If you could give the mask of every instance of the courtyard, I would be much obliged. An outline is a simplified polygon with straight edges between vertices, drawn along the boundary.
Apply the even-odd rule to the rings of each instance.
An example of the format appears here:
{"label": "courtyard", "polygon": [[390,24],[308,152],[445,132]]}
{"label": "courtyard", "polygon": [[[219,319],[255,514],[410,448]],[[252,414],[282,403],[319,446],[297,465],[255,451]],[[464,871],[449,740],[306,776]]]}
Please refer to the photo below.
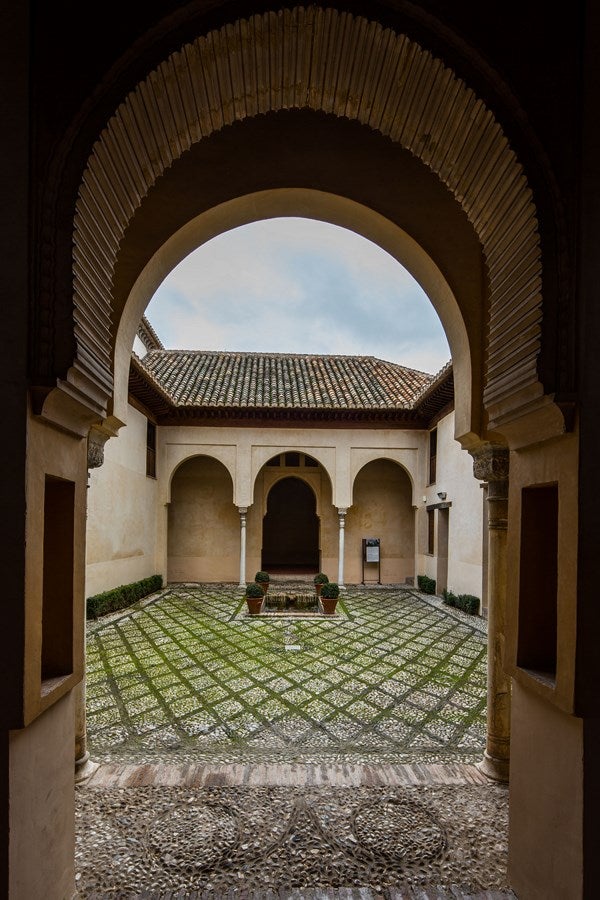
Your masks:
{"label": "courtyard", "polygon": [[[77,884],[80,898],[237,898],[339,900],[353,898],[509,898],[506,873],[507,787],[489,782],[475,767],[485,743],[486,639],[484,620],[444,607],[439,599],[405,587],[353,586],[343,593],[335,617],[249,617],[239,588],[231,585],[175,584],[127,610],[88,624],[88,727],[91,756],[101,767],[77,792]],[[306,583],[286,582],[285,590],[306,589]]]}
{"label": "courtyard", "polygon": [[239,588],[225,585],[174,585],[140,606],[89,624],[87,643],[88,736],[92,757],[98,761],[150,762],[155,759],[189,762],[297,761],[302,762],[476,762],[482,755],[485,737],[486,681],[486,639],[483,620],[441,607],[440,602],[410,589],[355,586],[345,591],[334,618],[249,617]]}

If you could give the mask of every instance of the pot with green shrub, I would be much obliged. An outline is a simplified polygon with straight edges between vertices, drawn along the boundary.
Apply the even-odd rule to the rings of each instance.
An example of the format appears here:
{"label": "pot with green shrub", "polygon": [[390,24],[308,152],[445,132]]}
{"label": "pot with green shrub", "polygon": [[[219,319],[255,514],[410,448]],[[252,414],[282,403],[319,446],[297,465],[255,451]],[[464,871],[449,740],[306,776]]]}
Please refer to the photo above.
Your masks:
{"label": "pot with green shrub", "polygon": [[339,596],[339,584],[330,581],[323,583],[320,598],[324,613],[328,615],[334,615]]}
{"label": "pot with green shrub", "polygon": [[250,615],[256,615],[260,613],[264,600],[264,592],[261,585],[255,582],[253,583],[247,583],[245,597]]}
{"label": "pot with green shrub", "polygon": [[314,577],[313,581],[314,583],[316,595],[320,596],[323,585],[329,582],[328,576],[323,573],[317,573]]}
{"label": "pot with green shrub", "polygon": [[255,576],[255,582],[260,585],[263,591],[263,595],[267,593],[269,587],[270,577],[268,572],[262,571],[258,571]]}

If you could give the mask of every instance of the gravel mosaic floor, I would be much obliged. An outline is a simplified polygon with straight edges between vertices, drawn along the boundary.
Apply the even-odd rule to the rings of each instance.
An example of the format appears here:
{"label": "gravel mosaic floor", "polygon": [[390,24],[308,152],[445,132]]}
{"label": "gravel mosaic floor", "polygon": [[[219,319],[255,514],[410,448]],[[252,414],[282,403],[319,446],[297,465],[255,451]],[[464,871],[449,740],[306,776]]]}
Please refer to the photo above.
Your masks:
{"label": "gravel mosaic floor", "polygon": [[175,585],[143,605],[90,624],[88,632],[88,733],[91,756],[98,761],[208,760],[215,761],[409,761],[413,759],[474,762],[480,758],[485,736],[486,656],[484,625],[480,619],[457,614],[415,591],[398,588],[351,587],[339,603],[341,615],[331,619],[266,619],[247,616],[239,588],[228,585]]}
{"label": "gravel mosaic floor", "polygon": [[506,891],[506,789],[499,786],[431,786],[415,788],[205,788],[201,793],[184,789],[146,788],[113,791],[86,789],[78,802],[79,839],[77,860],[79,897],[85,898],[191,896],[228,898],[259,897],[287,897],[294,889],[299,899],[319,886],[318,898],[337,888],[361,888],[357,896],[392,896],[387,889],[393,887],[403,897],[465,897],[479,891]]}
{"label": "gravel mosaic floor", "polygon": [[81,900],[215,898],[234,900],[345,900],[384,897],[390,900],[511,899],[506,876],[507,788],[489,783],[468,764],[480,760],[485,736],[486,670],[485,622],[443,606],[439,600],[404,588],[351,587],[344,595],[335,619],[248,618],[238,588],[230,585],[175,585],[129,610],[88,625],[88,733],[91,758],[106,765],[77,789],[77,895]]}

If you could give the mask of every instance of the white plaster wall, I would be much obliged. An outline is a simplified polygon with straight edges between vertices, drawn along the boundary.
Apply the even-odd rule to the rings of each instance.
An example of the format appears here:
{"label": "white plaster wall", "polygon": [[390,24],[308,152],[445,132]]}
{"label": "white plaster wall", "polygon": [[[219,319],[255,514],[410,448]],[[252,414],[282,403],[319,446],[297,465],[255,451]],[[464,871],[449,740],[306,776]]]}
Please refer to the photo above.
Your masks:
{"label": "white plaster wall", "polygon": [[166,575],[161,566],[162,555],[157,555],[157,542],[158,488],[157,479],[146,477],[146,446],[147,418],[135,408],[129,406],[127,425],[122,428],[117,437],[110,439],[105,446],[105,460],[102,466],[91,471],[88,502],[86,576],[86,597],[119,585],[134,582],[154,574]]}
{"label": "white plaster wall", "polygon": [[[446,501],[452,504],[449,510],[448,587],[456,593],[469,593],[482,598],[482,555],[483,493],[480,482],[473,477],[472,457],[454,440],[454,413],[450,413],[438,422],[436,484],[427,485],[428,459],[428,443],[423,447],[422,482],[425,486],[419,496],[418,511],[418,541],[417,574],[425,574],[435,579],[437,575],[437,556],[427,555],[427,525],[426,506],[441,502],[436,493],[443,492],[447,493]],[[437,524],[436,520],[436,539],[434,549],[437,554]]]}

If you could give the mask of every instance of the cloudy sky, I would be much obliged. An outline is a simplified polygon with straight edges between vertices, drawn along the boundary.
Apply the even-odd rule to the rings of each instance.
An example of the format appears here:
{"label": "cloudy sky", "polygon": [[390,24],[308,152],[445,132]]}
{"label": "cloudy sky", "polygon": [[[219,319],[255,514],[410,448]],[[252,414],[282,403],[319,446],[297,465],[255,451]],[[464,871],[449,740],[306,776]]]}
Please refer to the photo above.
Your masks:
{"label": "cloudy sky", "polygon": [[297,218],[280,218],[253,223],[218,236],[189,255],[166,277],[145,312],[166,348],[188,349],[372,355],[428,372],[437,372],[451,357],[440,321],[426,295],[404,268],[378,246],[348,230],[325,223]]}

